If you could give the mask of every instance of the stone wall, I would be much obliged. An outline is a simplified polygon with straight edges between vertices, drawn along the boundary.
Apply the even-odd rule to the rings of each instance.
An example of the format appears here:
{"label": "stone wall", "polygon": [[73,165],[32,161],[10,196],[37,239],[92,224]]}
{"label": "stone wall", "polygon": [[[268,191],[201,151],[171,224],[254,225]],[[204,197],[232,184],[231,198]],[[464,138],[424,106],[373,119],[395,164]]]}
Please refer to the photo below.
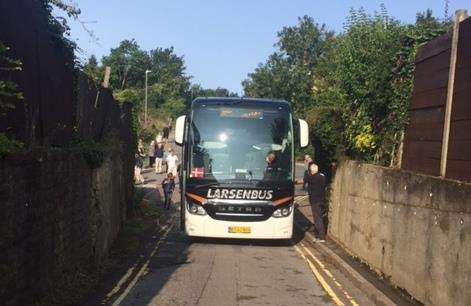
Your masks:
{"label": "stone wall", "polygon": [[101,167],[92,170],[79,153],[63,152],[47,153],[37,153],[33,155],[13,157],[0,161],[0,247],[2,255],[0,262],[0,299],[4,305],[29,305],[35,303],[48,303],[67,304],[77,299],[90,284],[90,277],[105,257],[125,218],[127,198],[127,185],[125,164],[119,150],[111,153]]}
{"label": "stone wall", "polygon": [[354,256],[359,258],[377,272],[390,280],[393,284],[406,290],[414,297],[427,305],[471,305],[471,227],[471,184],[381,167],[351,161],[347,161],[338,169],[333,183],[330,207],[329,235]]}
{"label": "stone wall", "polygon": [[[15,107],[0,115],[0,133],[24,143],[24,153],[0,159],[0,304],[13,305],[49,304],[54,303],[61,305],[73,303],[93,284],[93,279],[123,223],[126,213],[127,204],[132,204],[134,155],[136,141],[133,129],[133,109],[130,103],[117,103],[109,89],[99,87],[78,69],[75,63],[74,50],[65,43],[51,24],[50,13],[44,1],[17,0],[13,1],[0,1],[0,42],[11,48],[6,55],[11,58],[21,60],[23,70],[12,73],[0,72],[0,78],[14,81],[25,99],[15,103]],[[98,146],[106,149],[106,160],[96,169],[92,169],[90,159],[102,154],[94,151]]]}

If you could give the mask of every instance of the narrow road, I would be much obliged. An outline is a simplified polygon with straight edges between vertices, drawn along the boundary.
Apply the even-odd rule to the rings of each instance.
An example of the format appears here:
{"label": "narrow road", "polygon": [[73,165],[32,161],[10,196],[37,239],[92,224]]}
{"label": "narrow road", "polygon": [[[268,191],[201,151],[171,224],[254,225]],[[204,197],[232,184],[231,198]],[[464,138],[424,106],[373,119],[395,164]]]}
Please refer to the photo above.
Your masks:
{"label": "narrow road", "polygon": [[[171,226],[156,244],[160,244],[154,255],[148,259],[147,265],[142,274],[134,276],[136,282],[128,281],[128,286],[113,300],[113,305],[328,305],[332,304],[330,297],[316,281],[306,262],[294,247],[292,243],[267,241],[199,239],[190,239],[179,230],[178,209],[175,205],[173,213],[174,218]],[[147,183],[142,187],[152,187],[161,182],[163,175],[156,175],[151,171],[144,173]],[[174,199],[177,203],[179,192],[178,187],[174,194]]]}
{"label": "narrow road", "polygon": [[[115,293],[107,298],[105,304],[116,305],[354,305],[377,305],[378,301],[358,287],[350,277],[339,270],[320,249],[319,245],[309,240],[305,232],[308,222],[298,211],[295,222],[302,225],[297,227],[293,238],[290,242],[241,240],[205,239],[191,239],[179,230],[179,212],[177,203],[172,209],[172,215],[167,226],[163,229],[159,239],[155,240],[152,252],[137,265],[134,270],[125,275],[114,285]],[[158,187],[164,175],[156,175],[151,171],[145,173],[147,184],[142,187]],[[394,304],[385,296],[386,304],[410,305],[406,299],[393,292],[396,297]],[[174,192],[175,204],[178,200],[179,189]],[[302,173],[302,165],[297,165],[298,175]]]}
{"label": "narrow road", "polygon": [[157,254],[151,259],[147,272],[122,301],[121,305],[307,305],[327,305],[331,303],[328,295],[316,282],[306,264],[293,247],[275,243],[243,241],[210,240],[192,241],[182,235],[175,225],[170,231]]}

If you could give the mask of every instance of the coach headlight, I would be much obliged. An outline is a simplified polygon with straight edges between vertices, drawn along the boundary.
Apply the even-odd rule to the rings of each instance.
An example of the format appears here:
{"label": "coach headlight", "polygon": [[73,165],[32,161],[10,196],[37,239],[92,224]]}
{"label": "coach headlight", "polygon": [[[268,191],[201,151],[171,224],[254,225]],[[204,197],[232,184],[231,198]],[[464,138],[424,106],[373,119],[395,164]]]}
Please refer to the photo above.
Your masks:
{"label": "coach headlight", "polygon": [[289,205],[281,208],[276,209],[273,213],[273,217],[277,218],[286,217],[290,215],[292,211],[293,207],[293,205]]}
{"label": "coach headlight", "polygon": [[202,206],[195,204],[191,202],[187,202],[187,207],[188,211],[192,214],[199,215],[205,215],[206,213],[206,212]]}

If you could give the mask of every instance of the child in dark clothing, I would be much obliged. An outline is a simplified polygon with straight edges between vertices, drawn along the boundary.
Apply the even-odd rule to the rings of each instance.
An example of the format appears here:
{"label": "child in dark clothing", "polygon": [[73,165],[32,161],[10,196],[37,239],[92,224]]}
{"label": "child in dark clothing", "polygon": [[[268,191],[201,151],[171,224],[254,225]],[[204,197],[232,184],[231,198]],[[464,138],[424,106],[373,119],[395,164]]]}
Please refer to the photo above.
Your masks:
{"label": "child in dark clothing", "polygon": [[170,209],[171,200],[173,191],[174,191],[175,185],[173,174],[171,172],[167,174],[167,178],[165,178],[162,182],[162,187],[164,192],[165,200],[164,204],[164,208],[169,209]]}

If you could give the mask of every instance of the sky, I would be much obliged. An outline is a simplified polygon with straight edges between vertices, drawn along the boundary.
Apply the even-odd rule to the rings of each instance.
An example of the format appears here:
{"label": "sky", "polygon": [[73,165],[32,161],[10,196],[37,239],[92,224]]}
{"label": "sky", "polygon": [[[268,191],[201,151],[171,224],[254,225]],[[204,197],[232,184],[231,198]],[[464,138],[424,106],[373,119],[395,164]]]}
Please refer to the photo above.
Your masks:
{"label": "sky", "polygon": [[[445,0],[393,0],[387,1],[365,0],[332,0],[328,1],[310,0],[199,0],[74,0],[82,12],[80,19],[94,34],[98,40],[92,39],[79,22],[70,22],[72,39],[76,41],[82,52],[78,54],[80,58],[86,58],[93,54],[100,58],[125,39],[135,39],[144,50],[173,46],[177,54],[184,57],[188,74],[192,76],[192,82],[201,84],[205,88],[223,87],[238,93],[242,93],[241,81],[273,52],[277,34],[283,27],[296,25],[298,16],[308,15],[314,18],[317,23],[324,24],[330,29],[340,32],[350,9],[363,7],[368,12],[378,11],[381,3],[385,4],[390,15],[406,23],[413,22],[417,12],[431,8],[436,17],[444,17]],[[451,15],[459,8],[471,10],[471,0],[450,0],[449,11]]]}

